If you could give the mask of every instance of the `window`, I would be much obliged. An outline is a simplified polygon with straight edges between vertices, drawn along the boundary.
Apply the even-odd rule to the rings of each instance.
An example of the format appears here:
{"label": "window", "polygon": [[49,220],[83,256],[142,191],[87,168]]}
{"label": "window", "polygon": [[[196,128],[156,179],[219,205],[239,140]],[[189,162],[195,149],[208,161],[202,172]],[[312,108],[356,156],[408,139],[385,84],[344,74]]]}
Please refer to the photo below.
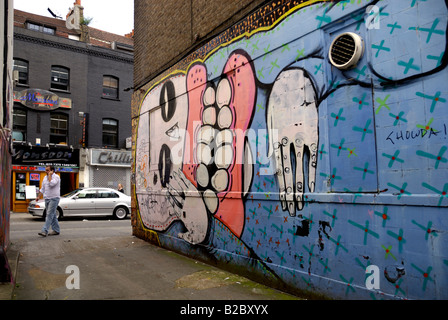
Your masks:
{"label": "window", "polygon": [[69,91],[69,69],[63,67],[57,66],[52,66],[51,75],[51,89],[63,90],[64,91]]}
{"label": "window", "polygon": [[50,27],[43,26],[42,29],[41,33],[42,32],[48,34],[54,35],[55,33],[55,29]]}
{"label": "window", "polygon": [[118,78],[111,76],[103,76],[103,92],[102,96],[105,98],[114,99],[118,99],[118,82],[119,84]]}
{"label": "window", "polygon": [[103,139],[102,137],[104,147],[108,147],[117,148],[118,146],[118,121],[111,119],[103,119]]}
{"label": "window", "polygon": [[53,35],[55,34],[55,28],[51,27],[45,26],[31,22],[27,22],[26,25],[27,29],[35,31]]}
{"label": "window", "polygon": [[110,191],[98,191],[98,198],[119,198],[119,195],[117,193]]}
{"label": "window", "polygon": [[25,110],[18,108],[14,107],[13,110],[13,133],[12,135],[13,141],[26,141],[27,125],[27,113]]}
{"label": "window", "polygon": [[26,173],[21,173],[17,172],[15,173],[16,177],[16,182],[15,184],[16,188],[15,199],[17,200],[21,200],[25,201],[26,199],[26,195],[25,188],[27,184],[26,181]]}
{"label": "window", "polygon": [[80,199],[86,199],[96,198],[97,196],[96,191],[94,190],[85,190],[78,193],[77,197]]}
{"label": "window", "polygon": [[27,24],[26,23],[27,29],[37,31],[39,31],[40,27],[39,25],[29,22]]}
{"label": "window", "polygon": [[29,70],[28,66],[28,62],[24,60],[16,59],[14,61],[14,65],[13,70],[16,71],[17,69],[19,77],[18,82],[18,83],[24,85],[28,85],[28,70]]}
{"label": "window", "polygon": [[67,145],[68,141],[67,142],[68,132],[68,116],[63,114],[52,114],[50,118],[51,119],[50,132],[50,143]]}

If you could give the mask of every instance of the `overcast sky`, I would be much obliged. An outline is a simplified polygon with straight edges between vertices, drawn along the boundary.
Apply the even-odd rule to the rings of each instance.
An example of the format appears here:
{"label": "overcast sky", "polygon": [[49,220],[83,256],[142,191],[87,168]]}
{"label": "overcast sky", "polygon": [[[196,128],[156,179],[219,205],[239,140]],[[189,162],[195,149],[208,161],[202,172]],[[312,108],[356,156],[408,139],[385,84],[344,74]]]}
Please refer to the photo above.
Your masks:
{"label": "overcast sky", "polygon": [[[81,3],[84,8],[84,18],[93,18],[89,26],[116,34],[123,35],[131,32],[134,24],[133,22],[134,0],[82,0]],[[65,20],[67,14],[75,2],[75,0],[14,0],[14,8],[20,10],[48,17],[53,17],[47,9],[50,8],[52,12],[61,17]]]}

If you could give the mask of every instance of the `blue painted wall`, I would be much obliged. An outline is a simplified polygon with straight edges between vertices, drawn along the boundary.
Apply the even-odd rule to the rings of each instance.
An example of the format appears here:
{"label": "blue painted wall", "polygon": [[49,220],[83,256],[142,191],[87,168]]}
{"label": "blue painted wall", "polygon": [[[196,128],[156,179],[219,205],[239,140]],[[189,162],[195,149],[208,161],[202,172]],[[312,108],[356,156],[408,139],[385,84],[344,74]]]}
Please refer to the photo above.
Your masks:
{"label": "blue painted wall", "polygon": [[[269,23],[257,24],[249,17],[215,39],[148,84],[148,90],[135,117],[134,196],[133,225],[134,234],[190,256],[244,272],[277,285],[342,299],[448,299],[448,265],[447,233],[448,225],[448,159],[447,14],[447,2],[442,0],[352,1],[303,1],[280,12],[270,4],[255,13]],[[363,39],[364,53],[355,68],[343,71],[330,64],[328,54],[333,39],[344,32],[354,32]],[[370,265],[378,267],[371,277],[378,275],[376,288],[366,288],[366,270]],[[212,159],[204,166],[204,149]],[[235,133],[224,139],[226,128]],[[204,137],[206,129],[213,129],[211,135]],[[219,152],[225,155],[222,161],[217,160]],[[369,17],[370,12],[378,13],[378,18]],[[227,154],[219,148],[228,144]],[[234,132],[246,132],[246,138]]]}

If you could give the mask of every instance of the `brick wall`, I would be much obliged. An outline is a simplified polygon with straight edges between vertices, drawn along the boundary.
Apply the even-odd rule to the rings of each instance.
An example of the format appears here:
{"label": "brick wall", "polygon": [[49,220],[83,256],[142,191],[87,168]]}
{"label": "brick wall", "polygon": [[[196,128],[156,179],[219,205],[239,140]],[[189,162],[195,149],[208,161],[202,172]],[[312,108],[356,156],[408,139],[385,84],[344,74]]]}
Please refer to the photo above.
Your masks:
{"label": "brick wall", "polygon": [[226,1],[210,0],[169,0],[165,1],[145,0],[135,0],[135,47],[140,49],[135,52],[135,62],[134,81],[135,87],[139,87],[175,63],[188,53],[203,44],[206,40],[224,30],[241,19],[261,4],[268,1],[258,0],[230,0]]}

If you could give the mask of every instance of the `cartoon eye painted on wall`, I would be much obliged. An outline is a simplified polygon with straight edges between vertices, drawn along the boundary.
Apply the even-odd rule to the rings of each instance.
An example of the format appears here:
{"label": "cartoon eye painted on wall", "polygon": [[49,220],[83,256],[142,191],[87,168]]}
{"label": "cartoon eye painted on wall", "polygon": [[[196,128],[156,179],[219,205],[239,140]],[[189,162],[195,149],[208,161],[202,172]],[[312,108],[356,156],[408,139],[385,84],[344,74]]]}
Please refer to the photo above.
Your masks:
{"label": "cartoon eye painted on wall", "polygon": [[162,117],[162,119],[166,122],[170,121],[174,115],[176,110],[175,87],[172,81],[166,81],[163,85],[160,95],[160,102]]}
{"label": "cartoon eye painted on wall", "polygon": [[165,143],[160,150],[158,165],[158,169],[160,178],[160,182],[162,186],[162,187],[166,188],[167,184],[169,183],[172,166],[171,151],[171,150]]}

